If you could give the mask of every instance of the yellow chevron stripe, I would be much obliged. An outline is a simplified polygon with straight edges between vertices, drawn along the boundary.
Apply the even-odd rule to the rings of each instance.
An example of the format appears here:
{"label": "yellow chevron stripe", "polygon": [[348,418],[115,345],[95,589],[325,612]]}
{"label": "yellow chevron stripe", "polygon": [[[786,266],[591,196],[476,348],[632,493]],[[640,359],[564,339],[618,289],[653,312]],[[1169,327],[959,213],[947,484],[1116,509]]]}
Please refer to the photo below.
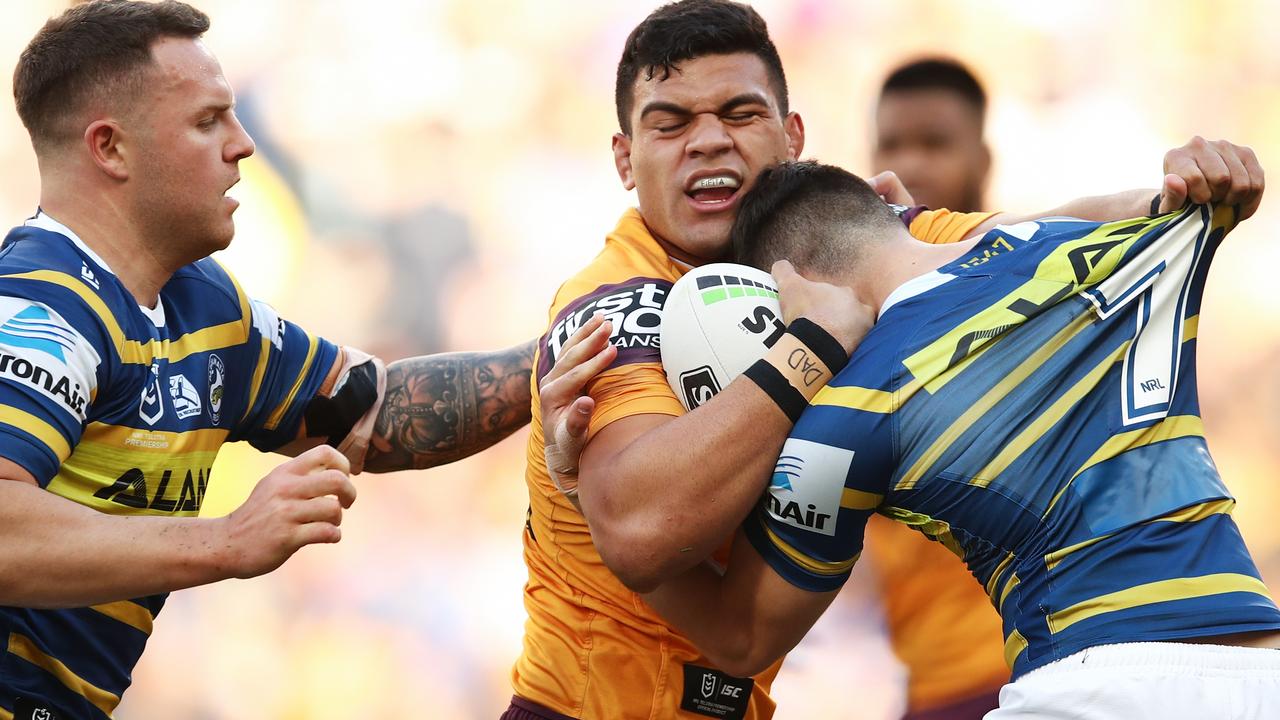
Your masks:
{"label": "yellow chevron stripe", "polygon": [[884,495],[849,488],[845,488],[843,491],[840,507],[855,510],[875,510],[883,500]]}
{"label": "yellow chevron stripe", "polygon": [[160,356],[167,357],[170,362],[177,362],[192,354],[230,347],[244,343],[248,337],[244,324],[238,320],[207,327],[197,331],[185,334],[174,340],[161,343]]}
{"label": "yellow chevron stripe", "polygon": [[268,363],[271,346],[269,338],[262,336],[259,354],[251,382],[247,406],[240,420],[245,420],[254,407],[256,400],[262,385]]}
{"label": "yellow chevron stripe", "polygon": [[1016,574],[1011,575],[1010,579],[1005,585],[996,604],[997,612],[1002,612],[1003,605],[1009,594],[1020,584],[1020,580]]}
{"label": "yellow chevron stripe", "polygon": [[83,432],[81,443],[92,443],[107,448],[116,448],[125,452],[128,457],[140,452],[160,453],[166,456],[216,452],[226,440],[230,430],[223,428],[210,428],[181,432],[146,430],[91,421]]}
{"label": "yellow chevron stripe", "polygon": [[826,386],[815,395],[810,404],[843,407],[874,413],[887,414],[894,412],[922,386],[919,382],[913,381],[896,392],[890,392],[859,387],[838,387]]}
{"label": "yellow chevron stripe", "polygon": [[[1160,522],[1173,522],[1184,523],[1200,521],[1215,514],[1230,514],[1236,502],[1232,499],[1228,498],[1196,504],[1170,514],[1149,520],[1140,524],[1145,525]],[[1109,533],[1104,535],[1089,539],[1054,551],[1045,555],[1044,559],[1047,570],[1052,571],[1064,559],[1075,552],[1112,537],[1115,533]]]}
{"label": "yellow chevron stripe", "polygon": [[135,628],[148,635],[152,632],[154,618],[147,609],[136,603],[129,601],[120,601],[92,606],[89,608],[118,621]]}
{"label": "yellow chevron stripe", "polygon": [[952,423],[915,462],[895,485],[897,490],[907,490],[913,488],[923,475],[962,434],[1022,382],[1042,366],[1044,362],[1057,352],[1074,337],[1092,324],[1094,316],[1091,311],[1085,310],[1071,322],[1066,325],[1040,348],[1007,374],[1003,379]]}
{"label": "yellow chevron stripe", "polygon": [[797,550],[770,529],[765,523],[761,522],[763,528],[772,544],[798,565],[815,574],[832,576],[841,574],[851,569],[860,557],[860,553],[846,561],[834,562],[822,561],[814,559]]}
{"label": "yellow chevron stripe", "polygon": [[1095,388],[1099,379],[1124,355],[1132,341],[1126,341],[1117,347],[1113,352],[1081,378],[1011,441],[1004,446],[999,454],[969,482],[976,487],[986,487],[1067,414],[1081,399]]}
{"label": "yellow chevron stripe", "polygon": [[1248,592],[1270,598],[1269,592],[1261,580],[1247,575],[1232,573],[1218,573],[1198,577],[1176,578],[1148,583],[1089,599],[1060,611],[1047,615],[1047,621],[1050,631],[1056,634],[1077,623],[1099,615],[1160,602],[1203,597],[1233,592]]}
{"label": "yellow chevron stripe", "polygon": [[0,405],[0,422],[20,429],[34,436],[53,451],[61,463],[70,455],[71,450],[70,446],[60,431],[41,418],[15,407],[6,405]]}
{"label": "yellow chevron stripe", "polygon": [[0,706],[0,720],[13,720],[13,714],[9,711]]}
{"label": "yellow chevron stripe", "polygon": [[80,695],[105,714],[110,715],[120,700],[118,696],[89,683],[70,670],[63,662],[40,651],[30,639],[18,633],[10,633],[8,644],[8,652],[33,664],[49,673],[70,690]]}
{"label": "yellow chevron stripe", "polygon": [[1028,647],[1028,641],[1015,629],[1006,639],[1004,649],[1004,659],[1009,668],[1013,667],[1017,659]]}
{"label": "yellow chevron stripe", "polygon": [[991,574],[985,586],[986,595],[994,600],[995,595],[996,585],[1002,575],[1015,558],[1014,553],[1008,552],[1002,560],[997,565]]}
{"label": "yellow chevron stripe", "polygon": [[1070,480],[1055,494],[1042,517],[1046,518],[1075,479],[1089,468],[1118,456],[1133,449],[1172,439],[1197,436],[1203,438],[1204,432],[1201,418],[1192,415],[1169,416],[1158,423],[1148,427],[1116,434],[1109,437],[1072,476]]}
{"label": "yellow chevron stripe", "polygon": [[1185,342],[1198,336],[1198,326],[1199,314],[1185,318],[1182,341]]}
{"label": "yellow chevron stripe", "polygon": [[150,339],[146,343],[126,339],[122,330],[113,314],[101,297],[80,279],[67,274],[49,270],[38,270],[4,276],[8,279],[21,279],[49,283],[63,287],[77,294],[94,312],[102,321],[120,355],[122,362],[128,364],[150,364],[153,358],[161,354],[160,342]]}
{"label": "yellow chevron stripe", "polygon": [[293,404],[295,398],[309,371],[318,347],[318,340],[316,336],[309,336],[310,341],[307,354],[302,365],[297,373],[294,383],[284,401],[275,408],[268,418],[264,426],[266,430],[275,430],[287,411]]}

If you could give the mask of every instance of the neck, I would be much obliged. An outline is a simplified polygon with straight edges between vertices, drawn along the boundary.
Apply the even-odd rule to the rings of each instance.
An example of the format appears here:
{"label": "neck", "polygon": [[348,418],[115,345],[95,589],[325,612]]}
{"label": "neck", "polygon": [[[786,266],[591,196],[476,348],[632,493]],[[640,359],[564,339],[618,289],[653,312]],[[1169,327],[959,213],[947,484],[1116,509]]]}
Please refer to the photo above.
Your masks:
{"label": "neck", "polygon": [[40,202],[40,209],[76,234],[82,242],[101,258],[140,305],[149,308],[155,307],[161,289],[181,264],[175,265],[154,253],[157,243],[150,242],[144,230],[116,195],[98,188],[76,188],[45,183]]}
{"label": "neck", "polygon": [[852,288],[859,301],[873,308],[878,317],[888,296],[903,283],[932,271],[958,258],[974,246],[978,238],[942,245],[921,242],[905,232],[901,235],[865,249],[865,255],[845,277],[832,281]]}

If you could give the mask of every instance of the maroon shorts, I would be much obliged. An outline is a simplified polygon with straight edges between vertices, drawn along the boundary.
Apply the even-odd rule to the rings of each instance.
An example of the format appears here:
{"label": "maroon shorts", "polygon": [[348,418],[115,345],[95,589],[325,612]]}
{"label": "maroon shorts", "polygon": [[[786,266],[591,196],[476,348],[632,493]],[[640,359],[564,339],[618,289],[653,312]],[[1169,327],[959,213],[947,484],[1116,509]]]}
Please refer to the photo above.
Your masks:
{"label": "maroon shorts", "polygon": [[514,695],[508,708],[500,717],[500,720],[574,720],[574,719]]}
{"label": "maroon shorts", "polygon": [[919,711],[908,711],[901,720],[981,720],[988,712],[997,708],[999,704],[999,691],[995,690],[946,705]]}

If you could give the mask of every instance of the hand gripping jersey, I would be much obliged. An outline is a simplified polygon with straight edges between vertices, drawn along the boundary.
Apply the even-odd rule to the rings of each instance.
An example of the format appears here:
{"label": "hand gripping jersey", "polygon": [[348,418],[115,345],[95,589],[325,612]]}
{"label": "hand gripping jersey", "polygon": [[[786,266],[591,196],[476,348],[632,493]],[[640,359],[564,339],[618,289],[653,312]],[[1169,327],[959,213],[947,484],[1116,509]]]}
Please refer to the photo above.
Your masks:
{"label": "hand gripping jersey", "polygon": [[[560,288],[550,310],[550,328],[540,342],[533,385],[533,425],[528,447],[527,482],[531,501],[524,543],[529,576],[523,595],[528,616],[523,651],[512,672],[515,694],[572,718],[622,720],[634,718],[711,717],[763,720],[772,716],[774,705],[767,692],[779,664],[752,679],[736,679],[719,672],[683,637],[613,576],[595,550],[584,518],[557,490],[546,473],[537,383],[551,368],[562,345],[597,309],[613,322],[618,357],[587,388],[597,404],[590,426],[591,435],[618,419],[639,414],[681,415],[684,410],[668,385],[660,363],[659,312],[670,287],[687,269],[670,258],[649,232],[639,212],[632,210],[624,215],[595,260]],[[958,239],[989,216],[926,212],[913,214],[910,228],[925,239],[942,242]]]}
{"label": "hand gripping jersey", "polygon": [[[41,213],[7,235],[0,254],[0,454],[27,469],[46,490],[101,512],[120,515],[196,516],[199,511],[217,450],[224,442],[246,440],[262,450],[272,450],[295,438],[305,403],[315,394],[336,357],[337,347],[279,318],[267,305],[248,299],[223,267],[209,258],[182,268],[163,287],[155,310],[143,310],[108,268],[71,231]],[[166,596],[158,595],[83,608],[52,610],[0,607],[0,718],[11,717],[16,697],[42,701],[75,718],[108,718],[121,697]]]}
{"label": "hand gripping jersey", "polygon": [[1201,295],[1211,255],[1235,219],[1233,209],[1192,206],[1176,214],[1103,224],[1061,219],[996,228],[961,259],[903,285],[886,300],[881,317],[847,366],[807,409],[782,451],[765,504],[745,525],[752,544],[781,576],[802,589],[826,591],[840,587],[859,555],[867,517],[877,511],[923,532],[962,557],[1000,612],[1013,677],[1093,645],[1200,637],[1280,628],[1280,616],[1229,514],[1234,503],[1209,457],[1198,414],[1194,352]]}

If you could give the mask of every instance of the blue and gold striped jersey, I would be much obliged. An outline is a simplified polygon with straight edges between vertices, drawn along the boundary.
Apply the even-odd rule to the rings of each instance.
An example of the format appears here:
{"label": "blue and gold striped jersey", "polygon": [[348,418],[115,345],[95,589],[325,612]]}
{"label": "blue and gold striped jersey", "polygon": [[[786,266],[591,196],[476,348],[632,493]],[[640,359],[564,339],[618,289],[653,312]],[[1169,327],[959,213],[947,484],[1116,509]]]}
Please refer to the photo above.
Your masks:
{"label": "blue and gold striped jersey", "polygon": [[[306,402],[315,394],[336,357],[337,347],[281,319],[268,305],[249,299],[226,270],[209,258],[179,269],[162,289],[155,309],[143,309],[97,256],[67,228],[40,213],[7,235],[0,255],[0,454],[27,469],[46,490],[101,512],[120,515],[195,516],[200,509],[216,453],[223,442],[246,440],[262,450],[272,450],[295,438]],[[43,700],[74,718],[108,717],[120,699],[165,596],[151,596],[84,608],[53,610],[0,607],[0,719],[13,712],[14,697]]]}
{"label": "blue and gold striped jersey", "polygon": [[842,372],[813,400],[783,448],[765,502],[744,527],[752,544],[781,576],[804,590],[829,591],[843,585],[862,548],[865,523],[874,511],[914,527],[959,555],[1002,615],[1008,661],[1015,676],[1093,645],[1166,640],[1280,628],[1280,617],[1230,515],[1234,502],[1209,456],[1199,416],[1194,353],[1201,296],[1210,259],[1235,217],[1233,209],[1192,206],[1177,214],[1102,224],[1059,218],[996,228],[962,258],[902,286],[887,299],[881,317]]}

